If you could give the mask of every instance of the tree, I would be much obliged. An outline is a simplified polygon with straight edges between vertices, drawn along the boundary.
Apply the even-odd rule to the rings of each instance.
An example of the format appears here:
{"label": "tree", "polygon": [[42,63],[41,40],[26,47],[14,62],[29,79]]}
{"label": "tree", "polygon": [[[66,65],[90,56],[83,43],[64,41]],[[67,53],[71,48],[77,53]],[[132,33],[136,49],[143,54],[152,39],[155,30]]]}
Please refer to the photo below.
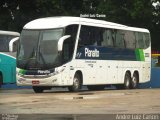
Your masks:
{"label": "tree", "polygon": [[152,3],[157,1],[139,0],[121,0],[120,2],[116,0],[103,0],[99,5],[97,8],[97,11],[102,14],[106,14],[106,18],[104,18],[105,20],[110,21],[111,21],[123,24],[130,26],[145,28],[150,30],[152,39],[152,48],[155,49],[160,49],[160,44],[157,43],[159,43],[160,35],[158,32],[160,31],[160,27],[159,23],[160,19],[160,10],[158,6],[158,8],[153,6]]}
{"label": "tree", "polygon": [[151,32],[151,36],[153,40],[152,43],[152,49],[160,50],[160,43],[159,45],[160,35],[159,33],[160,29],[160,1],[158,0],[153,0],[152,3],[153,4],[154,4],[153,10],[151,11],[153,11],[153,15],[152,24],[153,24]]}
{"label": "tree", "polygon": [[[122,1],[114,0],[62,0],[1,0],[0,5],[0,25],[1,29],[6,30],[8,30],[21,31],[23,26],[28,22],[34,19],[41,18],[39,17],[61,16],[80,16],[80,14],[104,14],[107,16],[103,18],[94,18],[97,19],[101,19],[109,21],[127,25],[132,26],[146,28],[150,30],[151,31],[152,41],[152,48],[156,49],[160,49],[159,41],[160,37],[159,30],[160,32],[160,5],[159,0],[120,0]],[[151,4],[155,3],[155,5],[154,6]]]}
{"label": "tree", "polygon": [[12,13],[10,9],[8,8],[8,4],[4,1],[2,0],[0,3],[0,25],[1,29],[2,29],[6,30],[4,29],[8,30],[9,25],[11,24],[12,18]]}

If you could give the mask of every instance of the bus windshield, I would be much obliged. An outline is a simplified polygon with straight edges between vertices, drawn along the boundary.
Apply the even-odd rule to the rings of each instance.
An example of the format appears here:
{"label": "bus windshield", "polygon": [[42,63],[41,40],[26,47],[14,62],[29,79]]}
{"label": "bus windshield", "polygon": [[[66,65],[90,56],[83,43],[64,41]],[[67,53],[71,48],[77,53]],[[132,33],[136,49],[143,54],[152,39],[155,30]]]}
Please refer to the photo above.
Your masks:
{"label": "bus windshield", "polygon": [[51,30],[23,30],[21,34],[19,50],[17,54],[17,65],[19,68],[26,69],[50,69],[56,67],[61,64],[61,59],[60,61],[61,56],[59,55],[57,45],[58,47],[58,40],[62,37],[63,31],[63,29],[53,29]]}

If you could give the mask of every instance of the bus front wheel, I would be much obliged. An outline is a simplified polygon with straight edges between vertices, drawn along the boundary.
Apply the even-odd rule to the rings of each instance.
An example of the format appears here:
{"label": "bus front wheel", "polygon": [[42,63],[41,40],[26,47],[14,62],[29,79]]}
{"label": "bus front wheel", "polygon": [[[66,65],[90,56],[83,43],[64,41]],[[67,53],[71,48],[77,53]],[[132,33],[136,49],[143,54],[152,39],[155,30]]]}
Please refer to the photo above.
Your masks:
{"label": "bus front wheel", "polygon": [[78,75],[80,74],[75,74],[73,81],[73,85],[68,87],[69,91],[73,92],[77,92],[80,91],[82,83],[81,81],[82,81],[80,76]]}
{"label": "bus front wheel", "polygon": [[35,93],[43,93],[43,89],[44,91],[43,87],[35,86],[32,87]]}

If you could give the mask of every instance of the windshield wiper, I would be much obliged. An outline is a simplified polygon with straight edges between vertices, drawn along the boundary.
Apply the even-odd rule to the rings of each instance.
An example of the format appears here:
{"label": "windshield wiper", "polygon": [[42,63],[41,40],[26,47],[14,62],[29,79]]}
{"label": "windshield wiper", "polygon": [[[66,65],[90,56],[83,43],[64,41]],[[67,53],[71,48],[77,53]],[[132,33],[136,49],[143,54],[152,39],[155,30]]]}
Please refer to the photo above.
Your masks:
{"label": "windshield wiper", "polygon": [[[36,54],[35,54],[35,48],[33,50],[25,65],[25,69],[27,69],[27,67],[28,65],[33,58],[36,59],[36,56],[35,56]],[[35,58],[34,57],[35,57]]]}
{"label": "windshield wiper", "polygon": [[46,66],[47,65],[43,55],[40,50],[39,48],[39,54],[42,59],[43,64],[44,62],[43,67],[45,65]]}

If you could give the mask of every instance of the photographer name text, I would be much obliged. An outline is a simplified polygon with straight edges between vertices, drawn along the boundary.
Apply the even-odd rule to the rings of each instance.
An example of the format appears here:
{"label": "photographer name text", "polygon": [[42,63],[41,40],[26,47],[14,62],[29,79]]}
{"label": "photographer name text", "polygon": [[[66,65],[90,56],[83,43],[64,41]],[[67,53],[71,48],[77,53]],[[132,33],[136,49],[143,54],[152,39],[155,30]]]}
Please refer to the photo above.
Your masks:
{"label": "photographer name text", "polygon": [[116,120],[159,120],[160,118],[160,114],[117,114],[116,116]]}
{"label": "photographer name text", "polygon": [[104,14],[80,14],[80,17],[87,18],[103,18],[107,16]]}

